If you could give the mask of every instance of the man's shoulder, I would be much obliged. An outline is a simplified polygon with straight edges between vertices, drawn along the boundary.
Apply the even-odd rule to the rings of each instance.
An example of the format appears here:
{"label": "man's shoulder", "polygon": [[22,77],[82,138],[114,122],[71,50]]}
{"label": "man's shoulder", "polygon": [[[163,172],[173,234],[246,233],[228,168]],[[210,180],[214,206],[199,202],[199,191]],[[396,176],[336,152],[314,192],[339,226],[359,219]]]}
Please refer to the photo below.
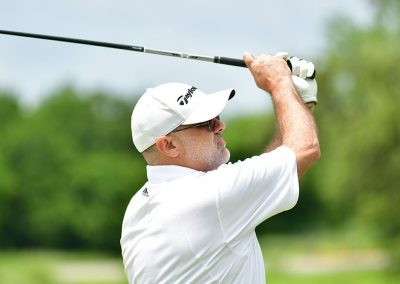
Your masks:
{"label": "man's shoulder", "polygon": [[269,152],[264,152],[259,155],[255,155],[251,157],[221,165],[217,170],[222,171],[231,168],[236,167],[240,167],[244,168],[249,167],[248,169],[251,169],[251,165],[260,166],[265,166],[269,165],[277,160],[284,161],[291,161],[295,160],[295,154],[293,150],[285,146],[281,146]]}

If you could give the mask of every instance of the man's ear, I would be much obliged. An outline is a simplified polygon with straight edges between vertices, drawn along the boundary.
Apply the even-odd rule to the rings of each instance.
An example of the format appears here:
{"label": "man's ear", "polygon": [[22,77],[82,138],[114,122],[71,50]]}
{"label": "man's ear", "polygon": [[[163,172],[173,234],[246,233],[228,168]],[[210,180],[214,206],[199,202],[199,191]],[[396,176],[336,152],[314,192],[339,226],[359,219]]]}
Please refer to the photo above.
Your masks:
{"label": "man's ear", "polygon": [[178,156],[179,154],[179,142],[174,137],[168,136],[160,136],[156,141],[155,145],[157,149],[161,154],[170,158],[174,158]]}

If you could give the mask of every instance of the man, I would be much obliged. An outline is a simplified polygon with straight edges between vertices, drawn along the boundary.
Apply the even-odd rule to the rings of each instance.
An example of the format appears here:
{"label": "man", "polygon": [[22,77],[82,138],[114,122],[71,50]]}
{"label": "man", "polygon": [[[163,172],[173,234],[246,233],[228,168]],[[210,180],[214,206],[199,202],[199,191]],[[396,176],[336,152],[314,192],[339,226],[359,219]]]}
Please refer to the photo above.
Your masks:
{"label": "man", "polygon": [[[126,211],[122,227],[121,244],[125,269],[130,283],[265,283],[265,274],[262,254],[255,233],[255,227],[271,216],[291,208],[296,204],[298,197],[298,179],[320,156],[316,126],[311,112],[304,102],[316,101],[316,80],[303,80],[313,67],[311,63],[295,58],[291,59],[293,76],[285,60],[288,56],[282,53],[275,56],[261,54],[256,58],[245,52],[244,59],[258,87],[270,94],[273,102],[277,121],[277,134],[263,154],[239,162],[226,164],[230,155],[222,136],[225,126],[218,116],[235,92],[231,89],[207,95],[194,87],[176,83],[165,84],[146,91],[136,105],[132,115],[132,134],[135,147],[142,153],[148,164],[147,169],[148,181],[132,199]],[[296,92],[296,86],[301,96]]]}

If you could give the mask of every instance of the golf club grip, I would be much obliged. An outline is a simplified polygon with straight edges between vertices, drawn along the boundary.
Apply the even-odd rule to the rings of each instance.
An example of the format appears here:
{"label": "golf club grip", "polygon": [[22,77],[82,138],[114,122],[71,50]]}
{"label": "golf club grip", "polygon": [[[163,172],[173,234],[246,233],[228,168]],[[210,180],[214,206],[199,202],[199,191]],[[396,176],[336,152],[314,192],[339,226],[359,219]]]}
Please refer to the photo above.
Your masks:
{"label": "golf club grip", "polygon": [[[242,59],[238,59],[226,57],[222,57],[216,56],[214,58],[214,62],[216,63],[234,66],[243,67],[247,67]],[[306,78],[309,79],[314,79],[316,75],[316,71],[314,68],[314,71],[312,75]],[[292,66],[290,60],[287,60],[288,67],[292,70]]]}
{"label": "golf club grip", "polygon": [[216,63],[228,65],[242,67],[246,67],[246,66],[243,60],[239,59],[231,58],[227,57],[223,57],[215,56],[214,59],[214,63]]}

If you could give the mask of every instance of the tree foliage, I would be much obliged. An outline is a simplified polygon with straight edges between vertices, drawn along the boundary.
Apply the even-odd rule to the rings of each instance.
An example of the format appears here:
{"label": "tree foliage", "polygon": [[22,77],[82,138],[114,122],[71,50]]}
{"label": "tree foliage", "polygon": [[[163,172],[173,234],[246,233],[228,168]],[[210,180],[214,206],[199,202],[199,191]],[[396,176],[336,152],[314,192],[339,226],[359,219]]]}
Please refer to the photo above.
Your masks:
{"label": "tree foliage", "polygon": [[118,241],[123,213],[131,196],[144,181],[144,161],[133,150],[130,134],[130,123],[131,105],[126,102],[117,100],[99,93],[84,96],[69,88],[63,88],[44,102],[36,112],[27,116],[21,116],[15,100],[8,96],[1,96],[0,112],[5,118],[0,126],[2,132],[0,166],[0,245],[5,246],[32,246],[118,249],[119,245]]}
{"label": "tree foliage", "polygon": [[321,103],[318,108],[317,117],[320,125],[323,159],[319,162],[316,184],[319,189],[320,198],[330,211],[329,218],[335,223],[341,223],[349,220],[368,228],[374,233],[393,244],[399,244],[400,234],[400,219],[396,217],[400,199],[400,118],[399,114],[400,98],[400,70],[397,65],[400,60],[399,48],[400,44],[399,31],[400,5],[398,1],[376,1],[377,11],[374,21],[367,27],[360,27],[344,19],[337,20],[331,25],[330,34],[331,44],[324,60],[324,69],[319,73],[320,87],[319,94]]}

